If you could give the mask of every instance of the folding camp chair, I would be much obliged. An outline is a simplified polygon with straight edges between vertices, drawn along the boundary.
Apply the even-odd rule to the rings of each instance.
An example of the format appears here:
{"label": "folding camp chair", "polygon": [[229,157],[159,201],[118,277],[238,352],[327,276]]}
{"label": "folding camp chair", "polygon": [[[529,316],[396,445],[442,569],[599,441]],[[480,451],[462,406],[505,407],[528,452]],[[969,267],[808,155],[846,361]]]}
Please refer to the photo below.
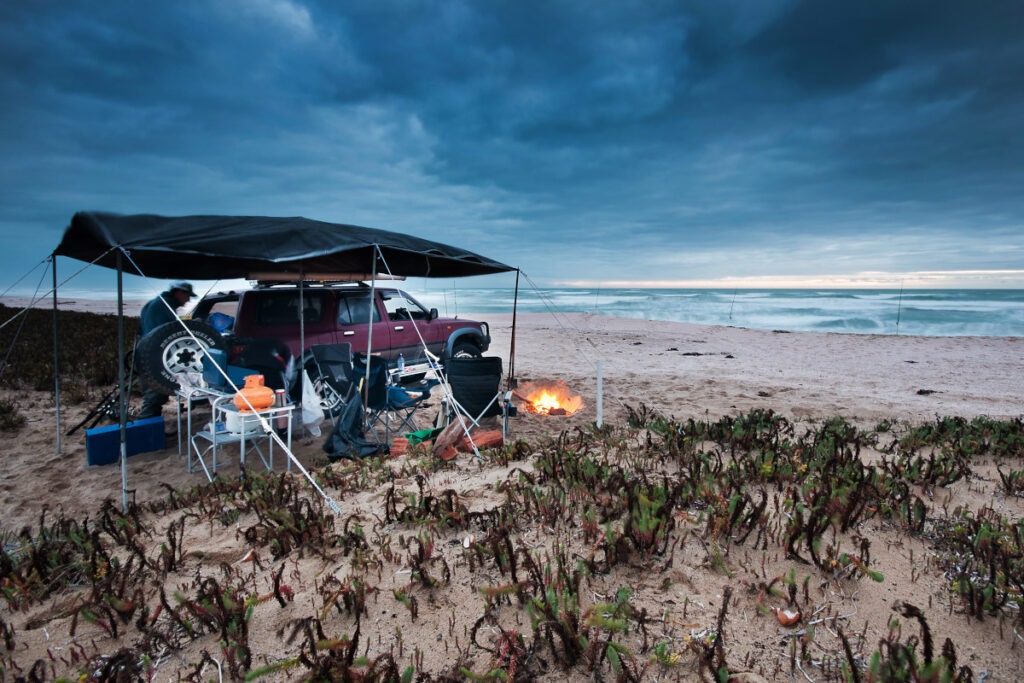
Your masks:
{"label": "folding camp chair", "polygon": [[503,437],[508,435],[508,418],[515,415],[515,408],[512,404],[512,391],[501,391],[502,371],[502,359],[498,357],[480,357],[476,358],[452,358],[445,361],[444,374],[451,390],[451,396],[446,396],[442,402],[442,407],[438,414],[438,426],[446,425],[456,418],[457,413],[463,415],[470,423],[469,427],[479,427],[482,419],[490,417],[501,417]]}
{"label": "folding camp chair", "polygon": [[356,384],[353,380],[353,364],[351,344],[347,343],[314,345],[310,346],[311,359],[305,366],[316,393],[320,398],[320,404],[326,416],[331,417],[339,415],[353,393]]}
{"label": "folding camp chair", "polygon": [[[360,389],[352,400],[366,401],[365,426],[370,435],[380,444],[390,444],[393,429],[392,420],[396,422],[395,431],[403,430],[416,431],[415,414],[418,409],[425,406],[432,387],[438,385],[436,380],[422,384],[415,388],[390,384],[386,361],[376,356],[370,356],[369,389],[364,396],[364,386],[367,376],[365,354],[356,354],[353,364],[353,380]],[[377,434],[375,429],[378,425],[383,426],[384,433],[383,440]]]}
{"label": "folding camp chair", "polygon": [[[351,400],[365,404],[364,427],[378,444],[387,442],[389,437],[388,410],[388,374],[387,361],[377,356],[367,356],[363,353],[356,353],[353,359],[353,380],[357,389]],[[385,428],[385,436],[382,442],[372,427],[377,424],[383,424]]]}
{"label": "folding camp chair", "polygon": [[425,380],[418,385],[407,386],[389,385],[387,393],[387,407],[388,421],[392,415],[401,426],[395,428],[410,432],[416,431],[420,428],[416,425],[416,413],[422,408],[428,406],[426,402],[430,397],[432,389],[440,383],[436,380]]}

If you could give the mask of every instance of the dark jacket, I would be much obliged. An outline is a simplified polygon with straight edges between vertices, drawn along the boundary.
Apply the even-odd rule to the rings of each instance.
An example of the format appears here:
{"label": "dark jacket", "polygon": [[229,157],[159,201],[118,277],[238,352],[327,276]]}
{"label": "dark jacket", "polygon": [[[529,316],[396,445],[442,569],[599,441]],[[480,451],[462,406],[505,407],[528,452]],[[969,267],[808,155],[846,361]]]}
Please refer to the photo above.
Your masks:
{"label": "dark jacket", "polygon": [[177,302],[170,291],[166,291],[146,303],[140,311],[140,322],[139,339],[161,325],[178,319],[175,312],[178,306]]}

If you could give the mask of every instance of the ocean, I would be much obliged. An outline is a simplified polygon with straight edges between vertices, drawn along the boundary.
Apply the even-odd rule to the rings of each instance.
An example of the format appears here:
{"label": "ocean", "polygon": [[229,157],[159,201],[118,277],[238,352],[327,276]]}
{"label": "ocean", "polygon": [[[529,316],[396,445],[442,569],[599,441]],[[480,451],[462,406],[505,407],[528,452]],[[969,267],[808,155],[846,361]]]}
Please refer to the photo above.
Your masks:
{"label": "ocean", "polygon": [[[581,312],[623,317],[774,330],[927,336],[969,336],[1024,337],[1024,290],[995,289],[887,290],[817,289],[657,289],[625,288],[536,288],[520,285],[518,311],[524,313],[560,313]],[[396,286],[407,291],[428,307],[437,307],[442,314],[470,316],[513,312],[514,290],[506,287],[486,288],[463,286],[463,280],[428,280],[417,278],[402,282],[383,282],[380,286]],[[60,289],[61,298],[108,300],[115,295],[110,289],[82,289],[68,287]],[[244,281],[196,284],[199,294],[245,286]],[[146,299],[153,294],[130,293],[125,298]],[[164,285],[155,281],[153,292]],[[12,292],[19,296],[33,293]]]}
{"label": "ocean", "polygon": [[[569,288],[519,289],[518,311],[523,313],[582,312],[624,317],[775,330],[930,336],[1024,336],[1024,290],[911,290],[781,289],[733,290],[697,289],[627,289]],[[401,285],[428,307],[436,307],[447,315],[463,314],[512,313],[515,290],[503,288],[436,288],[428,284],[424,289]]]}

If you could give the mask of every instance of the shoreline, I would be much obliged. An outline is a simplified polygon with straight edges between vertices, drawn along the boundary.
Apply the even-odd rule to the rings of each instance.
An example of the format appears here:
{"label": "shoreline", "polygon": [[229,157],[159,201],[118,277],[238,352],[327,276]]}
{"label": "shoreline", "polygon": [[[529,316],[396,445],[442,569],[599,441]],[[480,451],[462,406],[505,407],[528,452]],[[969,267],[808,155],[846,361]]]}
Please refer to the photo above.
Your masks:
{"label": "shoreline", "polygon": [[[517,322],[523,321],[529,324],[533,319],[548,320],[554,323],[561,318],[599,318],[620,321],[625,325],[656,324],[690,326],[694,328],[717,328],[781,334],[833,335],[876,338],[967,339],[1024,341],[1024,335],[993,336],[989,335],[922,335],[830,330],[791,330],[708,323],[686,322],[655,318],[639,318],[596,312],[583,312],[579,311],[557,312],[521,312],[516,314]],[[58,310],[86,312],[115,315],[117,307],[114,300],[66,297],[58,297]],[[507,321],[510,326],[514,313],[510,311],[499,313],[458,313],[451,317],[487,321],[496,320]],[[0,296],[0,305],[22,310],[33,302],[32,297]],[[137,316],[147,299],[124,299],[123,303],[125,316]],[[52,298],[37,299],[31,308],[52,310]]]}
{"label": "shoreline", "polygon": [[[864,421],[891,419],[924,422],[939,415],[1009,419],[1024,415],[1018,388],[1024,376],[1023,337],[934,337],[836,332],[795,332],[618,317],[595,313],[518,313],[515,358],[510,358],[512,313],[463,316],[489,322],[492,340],[488,355],[500,355],[519,380],[559,379],[576,388],[590,407],[569,423],[595,420],[597,363],[601,362],[605,420],[612,421],[627,415],[626,406],[646,405],[672,417],[717,417],[765,407],[800,422],[841,415]],[[61,308],[113,314],[115,302],[65,298]],[[125,313],[137,312],[143,301],[125,301]],[[3,296],[0,302],[10,306],[20,299]]]}

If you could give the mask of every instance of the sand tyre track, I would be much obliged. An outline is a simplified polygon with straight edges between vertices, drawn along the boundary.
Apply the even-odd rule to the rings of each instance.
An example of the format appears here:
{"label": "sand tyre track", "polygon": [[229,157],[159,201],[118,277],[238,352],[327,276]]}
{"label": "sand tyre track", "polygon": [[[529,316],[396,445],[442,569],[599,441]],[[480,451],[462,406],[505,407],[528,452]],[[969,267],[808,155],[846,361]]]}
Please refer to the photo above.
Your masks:
{"label": "sand tyre track", "polygon": [[209,324],[196,320],[183,321],[192,335],[183,327],[180,321],[170,322],[158,327],[141,339],[135,353],[136,368],[142,380],[154,389],[169,394],[175,393],[179,386],[175,374],[182,372],[202,372],[202,358],[207,348],[226,350],[226,344],[222,335]]}

